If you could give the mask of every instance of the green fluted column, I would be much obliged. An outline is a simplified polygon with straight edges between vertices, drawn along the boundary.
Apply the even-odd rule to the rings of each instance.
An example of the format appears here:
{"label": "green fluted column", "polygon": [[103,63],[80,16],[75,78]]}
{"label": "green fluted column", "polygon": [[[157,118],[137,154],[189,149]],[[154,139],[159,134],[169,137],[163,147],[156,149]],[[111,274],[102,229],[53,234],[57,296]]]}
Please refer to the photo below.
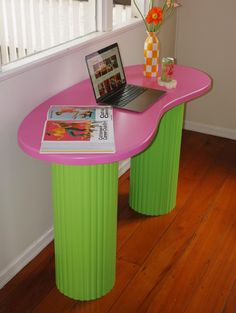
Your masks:
{"label": "green fluted column", "polygon": [[182,104],[165,113],[160,122],[157,133],[151,145],[144,151],[131,159],[130,190],[130,206],[136,211],[148,215],[160,215],[168,213],[175,207],[176,201],[177,188],[179,165],[180,151],[182,132],[184,105]]}
{"label": "green fluted column", "polygon": [[55,247],[56,275],[56,283],[57,287],[62,293],[71,298],[78,300],[90,300],[98,298],[102,296],[112,289],[115,282],[116,252],[117,207],[118,179],[118,163],[88,166],[76,166],[52,164],[53,195],[54,215]]}

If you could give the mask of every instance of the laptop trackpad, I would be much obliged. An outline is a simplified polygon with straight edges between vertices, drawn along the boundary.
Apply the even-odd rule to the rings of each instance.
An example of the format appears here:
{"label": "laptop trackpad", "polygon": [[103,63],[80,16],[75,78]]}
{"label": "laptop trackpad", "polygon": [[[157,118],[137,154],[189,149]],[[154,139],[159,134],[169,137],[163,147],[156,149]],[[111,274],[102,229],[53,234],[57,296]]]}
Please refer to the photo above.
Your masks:
{"label": "laptop trackpad", "polygon": [[142,112],[144,111],[153,104],[159,100],[161,96],[163,96],[166,92],[161,90],[149,89],[146,90],[146,91],[130,102],[126,105],[124,106],[124,110],[125,109],[138,112]]}

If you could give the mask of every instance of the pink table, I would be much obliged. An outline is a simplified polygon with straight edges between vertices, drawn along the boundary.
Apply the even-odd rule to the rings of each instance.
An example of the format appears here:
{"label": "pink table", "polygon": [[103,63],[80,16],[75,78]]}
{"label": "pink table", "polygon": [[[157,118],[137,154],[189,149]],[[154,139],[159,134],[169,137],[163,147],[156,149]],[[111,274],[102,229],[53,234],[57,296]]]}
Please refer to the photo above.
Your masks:
{"label": "pink table", "polygon": [[[98,298],[106,293],[113,287],[115,280],[116,240],[118,162],[131,157],[131,170],[130,205],[134,210],[147,215],[155,215],[166,214],[174,208],[176,199],[180,149],[183,119],[184,103],[200,96],[207,92],[211,86],[211,79],[204,73],[196,69],[177,65],[175,69],[175,78],[178,84],[176,89],[168,90],[166,95],[146,111],[142,113],[135,113],[119,109],[114,109],[114,120],[116,152],[112,154],[39,154],[43,126],[49,106],[54,104],[90,106],[95,104],[92,88],[89,80],[83,81],[59,93],[38,106],[23,120],[18,132],[18,142],[23,151],[32,157],[52,163],[53,195],[55,239],[56,273],[56,283],[59,290],[66,295],[74,299],[87,300]],[[157,84],[155,79],[144,78],[141,65],[126,67],[126,75],[129,83],[155,88],[161,88]]]}

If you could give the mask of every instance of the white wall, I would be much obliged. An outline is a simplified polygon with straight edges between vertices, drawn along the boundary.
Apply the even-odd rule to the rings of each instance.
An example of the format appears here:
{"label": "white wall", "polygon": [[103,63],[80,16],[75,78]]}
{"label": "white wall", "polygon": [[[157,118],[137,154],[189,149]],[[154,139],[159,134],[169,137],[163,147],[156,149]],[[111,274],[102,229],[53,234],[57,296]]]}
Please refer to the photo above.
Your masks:
{"label": "white wall", "polygon": [[[49,61],[40,66],[36,66],[6,80],[0,80],[0,95],[1,111],[0,118],[1,146],[0,163],[1,169],[0,192],[0,287],[2,286],[52,239],[52,223],[51,188],[50,165],[31,158],[24,154],[17,146],[17,130],[23,118],[35,107],[49,97],[70,86],[88,77],[84,59],[85,55],[114,42],[119,42],[122,57],[125,65],[143,63],[143,45],[146,34],[142,22],[134,28],[121,32],[95,43],[88,47],[79,48],[53,61]],[[174,51],[175,23],[175,17],[162,29],[162,54],[173,55]]]}
{"label": "white wall", "polygon": [[235,81],[236,64],[235,60],[236,52],[236,42],[235,38],[236,22],[235,16],[236,8],[236,0],[226,0],[222,1],[218,0],[185,0],[181,0],[183,5],[178,11],[176,56],[179,63],[196,67],[208,73],[213,79],[213,87],[212,91],[188,105],[186,112],[186,127],[208,133],[231,138],[236,139],[236,123],[235,119],[236,113],[236,104]]}

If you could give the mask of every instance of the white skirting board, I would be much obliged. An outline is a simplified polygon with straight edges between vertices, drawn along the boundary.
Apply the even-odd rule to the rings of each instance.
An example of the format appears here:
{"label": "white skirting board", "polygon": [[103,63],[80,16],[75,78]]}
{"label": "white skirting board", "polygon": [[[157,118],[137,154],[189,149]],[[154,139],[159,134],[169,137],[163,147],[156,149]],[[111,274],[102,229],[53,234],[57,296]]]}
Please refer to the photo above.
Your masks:
{"label": "white skirting board", "polygon": [[195,122],[189,121],[186,120],[184,123],[184,129],[203,133],[212,135],[226,138],[236,140],[236,129],[231,129],[220,127],[216,127],[218,126],[204,124]]}
{"label": "white skirting board", "polygon": [[[24,251],[14,260],[4,269],[0,272],[0,289],[9,281],[25,266],[34,258],[52,241],[54,237],[53,232],[53,225],[48,231],[37,240],[35,241]],[[119,163],[119,177],[125,173],[130,167],[130,158]]]}
{"label": "white skirting board", "polygon": [[37,240],[35,241],[24,251],[14,260],[4,269],[0,272],[0,289],[9,281],[26,265],[45,248],[53,239],[53,227],[51,227],[46,233]]}
{"label": "white skirting board", "polygon": [[119,177],[123,175],[125,172],[129,170],[130,166],[130,159],[126,159],[126,160],[120,162],[119,165]]}

